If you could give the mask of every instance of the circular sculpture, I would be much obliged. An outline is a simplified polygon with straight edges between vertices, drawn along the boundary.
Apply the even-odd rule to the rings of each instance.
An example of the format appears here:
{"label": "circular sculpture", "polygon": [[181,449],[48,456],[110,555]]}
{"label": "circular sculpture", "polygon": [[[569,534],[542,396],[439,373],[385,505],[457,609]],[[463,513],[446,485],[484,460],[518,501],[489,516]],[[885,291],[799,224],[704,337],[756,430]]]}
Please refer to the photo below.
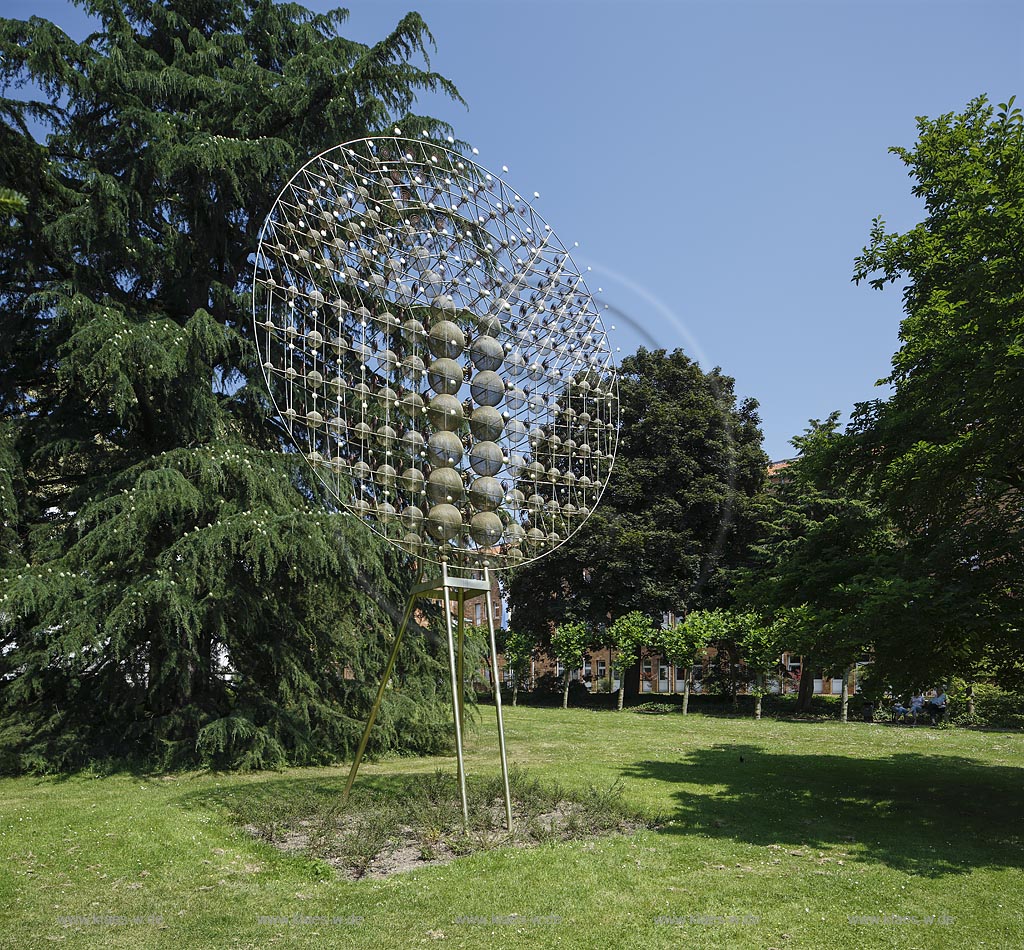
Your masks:
{"label": "circular sculpture", "polygon": [[336,503],[366,520],[377,532],[423,560],[470,568],[512,566],[550,551],[578,530],[600,497],[612,468],[618,433],[618,396],[612,350],[597,307],[568,251],[534,209],[502,180],[448,145],[403,137],[397,131],[336,146],[310,160],[288,181],[264,223],[255,262],[253,315],[260,360],[276,409],[293,441]]}

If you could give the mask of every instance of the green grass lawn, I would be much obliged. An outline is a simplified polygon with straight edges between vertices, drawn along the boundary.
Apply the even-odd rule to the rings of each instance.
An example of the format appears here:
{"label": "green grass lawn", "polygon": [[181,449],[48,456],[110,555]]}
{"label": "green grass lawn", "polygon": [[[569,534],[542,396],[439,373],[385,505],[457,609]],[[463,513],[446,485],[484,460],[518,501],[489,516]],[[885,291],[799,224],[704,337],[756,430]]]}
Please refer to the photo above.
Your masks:
{"label": "green grass lawn", "polygon": [[[510,757],[532,776],[583,790],[623,782],[626,803],[662,820],[658,827],[629,836],[490,851],[381,880],[343,880],[324,863],[254,840],[228,818],[227,801],[253,782],[285,794],[341,792],[344,767],[245,775],[195,774],[0,780],[0,947],[31,948],[60,944],[79,947],[387,947],[391,946],[538,947],[920,948],[1024,947],[1024,734],[848,724],[520,708],[506,710]],[[485,707],[469,741],[468,769],[477,776],[498,770],[491,710]],[[420,757],[365,765],[360,781],[453,767],[453,759]]]}

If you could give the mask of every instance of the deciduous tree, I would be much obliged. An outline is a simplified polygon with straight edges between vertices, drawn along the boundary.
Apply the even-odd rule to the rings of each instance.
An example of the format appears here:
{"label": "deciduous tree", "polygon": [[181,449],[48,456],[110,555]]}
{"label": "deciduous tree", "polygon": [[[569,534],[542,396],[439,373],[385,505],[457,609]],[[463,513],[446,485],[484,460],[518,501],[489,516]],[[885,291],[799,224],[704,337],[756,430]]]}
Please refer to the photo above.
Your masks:
{"label": "deciduous tree", "polygon": [[[871,486],[855,476],[843,459],[850,441],[838,428],[839,412],[822,421],[812,420],[804,434],[792,440],[799,454],[779,475],[765,500],[764,537],[754,549],[754,565],[737,581],[736,596],[740,603],[780,624],[781,649],[803,656],[798,711],[810,711],[814,669],[845,670],[871,647],[899,637],[903,627],[904,599],[916,595],[928,601],[936,592],[926,577],[912,576],[905,542],[883,511]],[[929,609],[942,609],[940,600]]]}
{"label": "deciduous tree", "polygon": [[610,645],[616,652],[616,660],[620,673],[620,683],[617,700],[617,708],[620,712],[623,708],[625,683],[625,671],[638,662],[642,648],[653,643],[656,637],[656,630],[648,614],[641,611],[632,611],[617,618],[608,629],[607,637]]}
{"label": "deciduous tree", "polygon": [[[932,620],[916,592],[905,642],[936,656],[947,654],[951,639],[960,643],[949,656],[943,676],[983,667],[1014,687],[1024,682],[1024,614],[1019,581],[1024,572],[1024,311],[1024,116],[1011,100],[995,108],[981,96],[960,113],[918,119],[918,139],[913,147],[892,149],[906,166],[925,208],[925,219],[904,234],[889,232],[880,218],[873,223],[870,242],[855,263],[854,279],[879,288],[902,279],[905,316],[900,329],[901,347],[892,360],[892,398],[861,406],[850,429],[852,443],[843,463],[875,486],[882,506],[904,537],[913,571],[912,587],[933,585],[944,594],[945,615]],[[907,571],[889,574],[896,585],[908,584]],[[894,640],[890,645],[894,658],[902,653]]]}
{"label": "deciduous tree", "polygon": [[670,663],[684,668],[684,691],[682,713],[687,714],[694,666],[712,643],[726,636],[728,629],[725,613],[722,609],[692,611],[682,620],[658,631],[655,640],[656,646]]}
{"label": "deciduous tree", "polygon": [[762,700],[767,690],[767,679],[779,669],[783,647],[783,625],[766,620],[754,612],[734,612],[731,621],[740,657],[748,673],[753,675],[752,691],[755,698],[754,718],[760,720],[762,712]]}
{"label": "deciduous tree", "polygon": [[527,675],[536,650],[536,640],[514,629],[509,629],[504,636],[504,658],[512,674],[513,691],[512,696],[512,705],[517,706],[519,686]]}
{"label": "deciduous tree", "polygon": [[586,625],[579,621],[565,621],[557,627],[551,637],[551,651],[564,668],[564,674],[562,708],[567,708],[570,679],[573,671],[582,668],[585,656],[591,644],[592,638]]}

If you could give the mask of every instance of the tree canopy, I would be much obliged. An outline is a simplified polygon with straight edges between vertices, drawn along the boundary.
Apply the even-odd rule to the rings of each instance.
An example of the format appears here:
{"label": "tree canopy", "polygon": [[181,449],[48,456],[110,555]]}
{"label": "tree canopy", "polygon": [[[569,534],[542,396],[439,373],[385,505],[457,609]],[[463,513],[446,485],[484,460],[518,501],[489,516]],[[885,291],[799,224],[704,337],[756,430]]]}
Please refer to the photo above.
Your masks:
{"label": "tree canopy", "polygon": [[[443,123],[409,113],[420,91],[460,98],[452,84],[429,68],[430,33],[418,14],[409,14],[379,43],[369,46],[342,37],[343,10],[319,14],[271,0],[162,2],[89,0],[81,5],[100,22],[94,34],[77,43],[46,19],[0,20],[0,188],[16,188],[17,238],[0,243],[0,545],[0,681],[0,765],[13,769],[70,767],[94,757],[134,755],[163,761],[258,765],[324,760],[344,754],[355,739],[391,634],[390,604],[403,601],[410,568],[358,523],[323,509],[314,480],[286,452],[257,368],[249,332],[247,279],[259,225],[284,181],[310,154],[401,121],[407,134],[448,132]],[[424,638],[412,637],[399,660],[399,689],[390,690],[374,740],[376,747],[439,748],[445,743],[442,670]],[[26,83],[43,92],[38,100],[6,96]]]}
{"label": "tree canopy", "polygon": [[793,441],[800,457],[781,473],[771,498],[766,540],[758,547],[758,564],[741,585],[740,598],[770,613],[800,606],[803,620],[787,632],[787,647],[818,666],[846,667],[869,647],[874,655],[876,681],[902,689],[937,684],[953,676],[994,675],[1010,687],[1024,682],[1024,649],[1020,579],[1024,574],[1024,519],[1021,423],[1024,394],[1024,120],[1012,101],[995,108],[979,97],[961,113],[920,119],[915,147],[893,149],[907,167],[926,212],[924,220],[905,234],[889,233],[880,218],[873,223],[870,243],[856,260],[854,278],[880,288],[905,278],[901,347],[892,362],[892,396],[859,405],[846,432],[839,432],[837,412]]}
{"label": "tree canopy", "polygon": [[729,615],[722,609],[692,611],[681,621],[666,626],[657,632],[655,645],[665,659],[671,663],[688,669],[700,658],[709,645],[717,641],[728,637],[730,633]]}

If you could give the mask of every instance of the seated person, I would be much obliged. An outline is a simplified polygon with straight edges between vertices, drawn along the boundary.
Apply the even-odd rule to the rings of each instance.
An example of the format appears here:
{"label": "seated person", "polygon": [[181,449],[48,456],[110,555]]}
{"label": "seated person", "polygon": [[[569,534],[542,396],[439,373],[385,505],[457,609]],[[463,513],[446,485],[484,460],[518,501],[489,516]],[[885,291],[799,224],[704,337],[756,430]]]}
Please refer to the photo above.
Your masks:
{"label": "seated person", "polygon": [[925,704],[925,698],[923,692],[919,691],[912,695],[909,712],[914,719],[921,712]]}
{"label": "seated person", "polygon": [[948,701],[945,686],[941,686],[936,692],[936,696],[927,702],[927,711],[932,717],[939,718],[945,713]]}
{"label": "seated person", "polygon": [[904,718],[908,714],[910,710],[908,706],[903,705],[902,699],[898,699],[891,707],[894,719],[897,718]]}

